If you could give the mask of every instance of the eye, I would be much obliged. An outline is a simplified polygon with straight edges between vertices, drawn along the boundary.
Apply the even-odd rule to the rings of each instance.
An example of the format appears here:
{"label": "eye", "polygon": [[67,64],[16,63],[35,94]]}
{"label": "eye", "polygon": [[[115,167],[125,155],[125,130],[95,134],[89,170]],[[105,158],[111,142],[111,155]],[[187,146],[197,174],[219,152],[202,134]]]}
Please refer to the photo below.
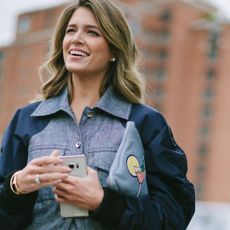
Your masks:
{"label": "eye", "polygon": [[99,33],[93,30],[89,30],[88,33],[89,34],[96,36],[100,36]]}
{"label": "eye", "polygon": [[71,33],[75,32],[74,31],[74,29],[73,28],[69,28],[66,30],[66,34]]}

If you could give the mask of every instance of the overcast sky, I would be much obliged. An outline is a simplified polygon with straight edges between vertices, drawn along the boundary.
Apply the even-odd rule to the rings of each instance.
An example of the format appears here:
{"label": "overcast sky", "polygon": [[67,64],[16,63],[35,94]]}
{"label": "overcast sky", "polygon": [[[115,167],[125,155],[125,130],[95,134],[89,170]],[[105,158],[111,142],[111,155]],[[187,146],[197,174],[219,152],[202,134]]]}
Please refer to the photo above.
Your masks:
{"label": "overcast sky", "polygon": [[[0,11],[0,30],[1,28],[0,37],[0,46],[3,46],[9,44],[13,41],[15,34],[16,29],[17,15],[23,12],[41,8],[55,5],[59,4],[70,1],[68,0],[4,0],[4,3],[1,4]],[[206,1],[210,1],[217,5],[219,5],[221,10],[226,12],[226,14],[229,14],[229,18],[230,16],[230,0],[203,0]]]}

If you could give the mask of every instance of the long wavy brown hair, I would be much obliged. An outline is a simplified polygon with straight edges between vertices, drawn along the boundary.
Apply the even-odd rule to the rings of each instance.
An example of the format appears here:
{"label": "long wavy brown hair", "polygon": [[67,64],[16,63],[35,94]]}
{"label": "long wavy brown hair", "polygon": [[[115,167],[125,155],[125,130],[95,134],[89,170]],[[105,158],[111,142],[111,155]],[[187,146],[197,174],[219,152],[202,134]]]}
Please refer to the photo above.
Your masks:
{"label": "long wavy brown hair", "polygon": [[68,87],[70,99],[72,99],[72,86],[71,73],[66,69],[63,57],[63,49],[62,44],[69,21],[76,10],[80,7],[86,7],[94,13],[100,30],[107,41],[113,54],[115,55],[116,61],[111,63],[101,85],[100,94],[102,95],[109,85],[113,87],[117,93],[127,100],[133,103],[139,103],[143,101],[143,81],[139,72],[137,60],[138,56],[138,51],[133,34],[122,12],[113,4],[108,0],[82,0],[78,1],[74,1],[63,10],[59,18],[50,42],[50,53],[47,61],[40,67],[40,75],[43,80],[46,77],[48,72],[48,80],[45,81],[42,86],[42,98],[47,99],[60,93],[64,88]]}

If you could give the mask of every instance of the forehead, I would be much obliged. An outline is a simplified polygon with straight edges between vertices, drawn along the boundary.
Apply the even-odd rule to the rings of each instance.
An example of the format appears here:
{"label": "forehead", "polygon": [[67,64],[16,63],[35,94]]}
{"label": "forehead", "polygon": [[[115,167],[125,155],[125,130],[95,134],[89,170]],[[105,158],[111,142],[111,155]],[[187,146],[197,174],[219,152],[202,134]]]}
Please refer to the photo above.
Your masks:
{"label": "forehead", "polygon": [[84,7],[80,7],[78,8],[77,8],[70,19],[69,23],[67,24],[80,24],[85,25],[83,24],[98,26],[96,18],[94,14],[89,8]]}

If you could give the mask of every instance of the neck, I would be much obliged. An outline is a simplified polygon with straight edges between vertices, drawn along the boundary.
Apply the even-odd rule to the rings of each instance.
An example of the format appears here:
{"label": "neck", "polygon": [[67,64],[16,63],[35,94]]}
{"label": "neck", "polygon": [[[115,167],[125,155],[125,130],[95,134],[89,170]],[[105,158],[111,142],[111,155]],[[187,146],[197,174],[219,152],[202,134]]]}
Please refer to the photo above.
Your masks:
{"label": "neck", "polygon": [[85,107],[90,107],[92,108],[100,98],[100,89],[101,81],[89,77],[87,78],[79,78],[74,76],[72,77],[73,87],[73,95],[71,103],[71,107],[78,121],[80,120],[83,111]]}

